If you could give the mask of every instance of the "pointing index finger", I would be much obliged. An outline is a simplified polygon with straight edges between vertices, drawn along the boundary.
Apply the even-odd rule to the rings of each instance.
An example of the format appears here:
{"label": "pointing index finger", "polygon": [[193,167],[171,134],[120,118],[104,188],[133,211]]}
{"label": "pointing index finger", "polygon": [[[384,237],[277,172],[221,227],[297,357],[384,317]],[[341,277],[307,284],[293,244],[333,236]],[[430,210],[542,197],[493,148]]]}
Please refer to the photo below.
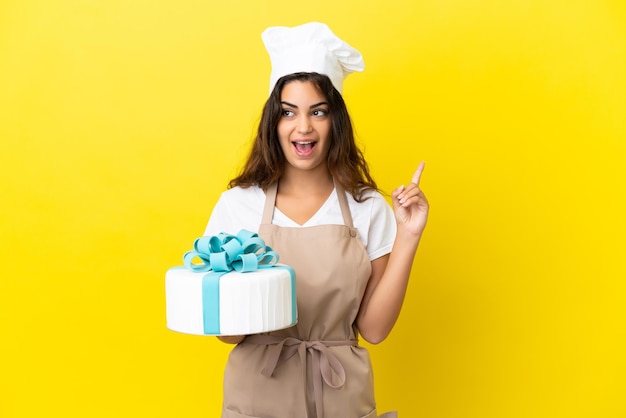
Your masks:
{"label": "pointing index finger", "polygon": [[420,180],[422,173],[424,169],[425,163],[423,160],[419,165],[414,174],[411,181],[416,184],[419,185]]}

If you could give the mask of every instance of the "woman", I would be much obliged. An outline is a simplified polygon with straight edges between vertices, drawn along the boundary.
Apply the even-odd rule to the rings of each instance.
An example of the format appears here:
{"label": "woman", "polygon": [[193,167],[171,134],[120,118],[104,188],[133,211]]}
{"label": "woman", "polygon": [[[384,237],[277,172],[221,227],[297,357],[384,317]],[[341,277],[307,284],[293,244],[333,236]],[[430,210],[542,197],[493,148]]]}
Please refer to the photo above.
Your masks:
{"label": "woman", "polygon": [[332,418],[377,417],[370,361],[366,349],[358,345],[358,335],[375,344],[384,340],[397,320],[405,294],[414,256],[427,219],[428,203],[418,184],[424,165],[420,164],[410,184],[392,191],[393,212],[381,195],[355,142],[348,112],[339,90],[328,75],[307,71],[286,74],[278,78],[265,105],[256,139],[242,173],[232,180],[215,207],[205,233],[211,235],[244,229],[255,231],[280,255],[280,261],[295,268],[297,282],[298,324],[291,328],[262,335],[220,337],[223,341],[236,344],[225,370],[223,418],[260,417],[286,418],[303,417]]}

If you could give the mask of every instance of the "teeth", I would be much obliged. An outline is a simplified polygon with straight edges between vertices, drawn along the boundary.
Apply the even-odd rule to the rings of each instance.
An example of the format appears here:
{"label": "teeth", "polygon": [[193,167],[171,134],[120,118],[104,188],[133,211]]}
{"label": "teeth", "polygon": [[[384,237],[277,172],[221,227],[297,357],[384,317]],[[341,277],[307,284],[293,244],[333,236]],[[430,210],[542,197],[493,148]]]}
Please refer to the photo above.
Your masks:
{"label": "teeth", "polygon": [[295,141],[294,143],[301,145],[305,145],[312,144],[315,142],[313,141],[302,141],[304,142]]}

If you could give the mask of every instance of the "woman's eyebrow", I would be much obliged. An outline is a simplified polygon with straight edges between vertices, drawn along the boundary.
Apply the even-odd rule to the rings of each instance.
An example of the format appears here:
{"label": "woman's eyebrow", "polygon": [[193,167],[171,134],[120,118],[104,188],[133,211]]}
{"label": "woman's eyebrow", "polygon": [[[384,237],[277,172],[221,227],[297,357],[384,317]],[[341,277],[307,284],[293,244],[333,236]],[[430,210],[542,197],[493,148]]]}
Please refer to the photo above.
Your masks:
{"label": "woman's eyebrow", "polygon": [[[311,104],[310,109],[312,109],[322,106],[329,104],[328,103],[324,101],[312,105]],[[298,109],[298,106],[294,104],[285,101],[281,101],[281,104],[284,105]]]}

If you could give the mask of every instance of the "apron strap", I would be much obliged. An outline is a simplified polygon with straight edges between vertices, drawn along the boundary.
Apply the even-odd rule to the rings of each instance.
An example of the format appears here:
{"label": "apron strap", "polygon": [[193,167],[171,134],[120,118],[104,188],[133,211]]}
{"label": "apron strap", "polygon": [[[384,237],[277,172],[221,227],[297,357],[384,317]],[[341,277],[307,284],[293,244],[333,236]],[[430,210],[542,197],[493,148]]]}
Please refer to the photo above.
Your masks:
{"label": "apron strap", "polygon": [[339,203],[342,214],[344,220],[344,224],[350,228],[353,228],[353,222],[349,206],[347,199],[346,193],[339,183],[335,182],[335,188]]}
{"label": "apron strap", "polygon": [[276,198],[278,182],[273,182],[268,188],[266,192],[266,196],[264,208],[262,218],[261,224],[272,224],[274,210]]}
{"label": "apron strap", "polygon": [[[278,183],[276,181],[270,185],[265,193],[266,195],[264,208],[262,217],[261,224],[272,224],[274,210],[277,192]],[[351,214],[346,194],[342,186],[335,181],[335,191],[337,195],[339,204],[344,222],[344,224],[350,228],[354,228]]]}
{"label": "apron strap", "polygon": [[[249,344],[266,345],[268,349],[268,357],[266,363],[260,373],[266,377],[271,378],[276,368],[283,362],[296,355],[299,357],[304,388],[311,381],[313,388],[313,400],[317,418],[323,418],[323,383],[333,389],[339,389],[345,384],[346,376],[343,366],[330,347],[343,346],[358,346],[357,339],[333,341],[305,341],[292,337],[281,337],[263,334],[248,335],[240,344]],[[307,361],[310,356],[311,363],[310,368],[312,375],[307,377],[308,366]]]}

